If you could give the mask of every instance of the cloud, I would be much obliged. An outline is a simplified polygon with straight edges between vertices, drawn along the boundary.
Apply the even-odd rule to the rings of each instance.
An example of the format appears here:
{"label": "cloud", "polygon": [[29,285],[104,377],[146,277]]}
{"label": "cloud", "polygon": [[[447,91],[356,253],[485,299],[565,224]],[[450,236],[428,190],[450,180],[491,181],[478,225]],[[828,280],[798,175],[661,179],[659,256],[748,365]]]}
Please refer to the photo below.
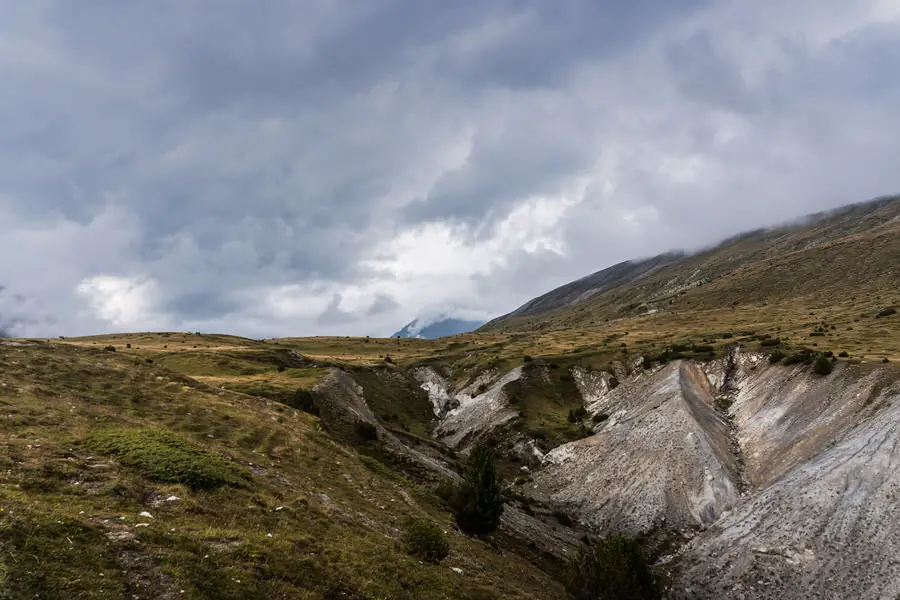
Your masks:
{"label": "cloud", "polygon": [[167,324],[167,317],[158,312],[159,294],[158,284],[152,280],[144,280],[106,275],[90,277],[77,285],[76,294],[87,301],[94,317],[126,330],[151,329],[164,328]]}
{"label": "cloud", "polygon": [[893,68],[900,56],[900,8],[887,0],[701,1],[464,2],[414,5],[396,0],[267,3],[265,9],[211,1],[103,2],[86,7],[59,0],[27,3],[0,0],[0,119],[0,266],[2,326],[15,335],[74,335],[114,329],[170,328],[261,335],[389,334],[414,317],[439,312],[496,316],[553,287],[621,260],[676,248],[701,246],[737,232],[898,190],[900,179],[893,160],[900,150],[900,83]]}

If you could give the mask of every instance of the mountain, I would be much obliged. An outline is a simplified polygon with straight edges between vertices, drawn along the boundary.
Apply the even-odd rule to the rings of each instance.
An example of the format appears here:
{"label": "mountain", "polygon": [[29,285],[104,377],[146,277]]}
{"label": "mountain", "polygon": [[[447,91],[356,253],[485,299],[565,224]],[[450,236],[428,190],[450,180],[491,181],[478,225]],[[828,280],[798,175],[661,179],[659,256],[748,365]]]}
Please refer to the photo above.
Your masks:
{"label": "mountain", "polygon": [[[288,598],[553,599],[566,597],[567,573],[608,573],[611,581],[634,581],[637,572],[610,552],[609,535],[622,534],[638,546],[670,598],[712,600],[847,598],[877,599],[899,597],[900,520],[896,519],[900,469],[900,199],[888,198],[816,215],[783,227],[747,233],[695,254],[671,254],[616,265],[546,294],[482,328],[449,340],[321,337],[256,340],[216,334],[140,333],[61,339],[0,340],[0,518],[0,598]],[[463,534],[452,511],[471,451],[480,441],[492,447],[506,502],[498,529],[480,538]],[[410,324],[407,333],[424,333],[430,321]],[[572,569],[575,556],[601,562]],[[602,552],[578,553],[605,538]]]}
{"label": "mountain", "polygon": [[463,320],[442,315],[433,319],[415,319],[406,325],[399,331],[393,334],[393,338],[410,338],[433,339],[470,332],[481,326],[483,322],[479,321]]}
{"label": "mountain", "polygon": [[789,225],[741,234],[714,247],[694,254],[674,253],[619,264],[553,290],[486,324],[482,329],[486,331],[518,331],[542,328],[580,327],[616,319],[631,319],[646,315],[696,314],[701,310],[718,310],[741,306],[818,304],[827,299],[834,301],[857,295],[862,290],[880,290],[889,295],[900,282],[900,197],[886,197],[807,217]]}

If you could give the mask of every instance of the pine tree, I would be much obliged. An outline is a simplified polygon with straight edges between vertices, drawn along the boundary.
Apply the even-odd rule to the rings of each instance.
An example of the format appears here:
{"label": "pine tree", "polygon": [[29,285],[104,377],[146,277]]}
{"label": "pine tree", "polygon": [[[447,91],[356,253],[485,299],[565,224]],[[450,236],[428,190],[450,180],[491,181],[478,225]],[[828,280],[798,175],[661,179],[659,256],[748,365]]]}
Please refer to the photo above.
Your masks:
{"label": "pine tree", "polygon": [[661,597],[652,572],[637,543],[633,540],[622,535],[614,534],[600,540],[592,546],[584,546],[569,562],[566,584],[567,589],[575,600],[655,600]]}
{"label": "pine tree", "polygon": [[473,449],[469,458],[464,480],[456,490],[452,502],[457,524],[463,531],[473,535],[485,535],[495,530],[499,525],[504,506],[504,493],[495,466],[495,457],[492,449],[484,443],[478,443]]}

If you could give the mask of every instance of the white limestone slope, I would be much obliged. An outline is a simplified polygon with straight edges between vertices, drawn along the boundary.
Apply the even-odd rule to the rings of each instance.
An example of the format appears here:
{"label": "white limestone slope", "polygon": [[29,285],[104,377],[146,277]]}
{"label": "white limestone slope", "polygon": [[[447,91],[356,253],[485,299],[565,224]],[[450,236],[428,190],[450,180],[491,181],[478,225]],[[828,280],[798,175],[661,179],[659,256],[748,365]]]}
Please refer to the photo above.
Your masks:
{"label": "white limestone slope", "polygon": [[688,363],[674,363],[658,370],[642,374],[595,400],[593,404],[612,415],[594,436],[558,447],[545,456],[545,468],[536,474],[531,494],[565,508],[583,522],[598,529],[640,534],[661,527],[676,529],[691,528],[711,523],[737,502],[739,495],[737,483],[738,467],[728,445],[729,424],[714,410],[712,392],[698,366]]}
{"label": "white limestone slope", "polygon": [[469,444],[480,436],[504,425],[518,417],[519,412],[508,403],[504,387],[522,377],[522,367],[517,367],[498,377],[497,373],[489,372],[483,373],[453,397],[458,406],[448,412],[435,431],[436,435],[452,448],[459,448]]}
{"label": "white limestone slope", "polygon": [[900,387],[892,370],[847,366],[822,379],[801,368],[765,367],[746,381],[733,410],[746,456],[749,476],[759,487],[759,493],[694,540],[682,552],[676,595],[685,598],[779,599],[784,598],[896,598],[900,593],[900,422]]}

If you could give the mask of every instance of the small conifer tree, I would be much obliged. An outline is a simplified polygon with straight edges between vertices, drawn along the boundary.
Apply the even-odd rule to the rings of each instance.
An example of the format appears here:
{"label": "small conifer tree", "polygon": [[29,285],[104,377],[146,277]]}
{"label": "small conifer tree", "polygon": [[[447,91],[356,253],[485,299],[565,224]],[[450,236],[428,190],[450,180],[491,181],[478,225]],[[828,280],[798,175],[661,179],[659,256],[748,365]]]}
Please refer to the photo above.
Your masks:
{"label": "small conifer tree", "polygon": [[456,489],[451,503],[458,525],[464,532],[475,535],[483,535],[493,532],[499,525],[503,511],[505,498],[500,479],[496,471],[494,452],[486,443],[479,442],[473,449],[469,458],[464,480]]}

